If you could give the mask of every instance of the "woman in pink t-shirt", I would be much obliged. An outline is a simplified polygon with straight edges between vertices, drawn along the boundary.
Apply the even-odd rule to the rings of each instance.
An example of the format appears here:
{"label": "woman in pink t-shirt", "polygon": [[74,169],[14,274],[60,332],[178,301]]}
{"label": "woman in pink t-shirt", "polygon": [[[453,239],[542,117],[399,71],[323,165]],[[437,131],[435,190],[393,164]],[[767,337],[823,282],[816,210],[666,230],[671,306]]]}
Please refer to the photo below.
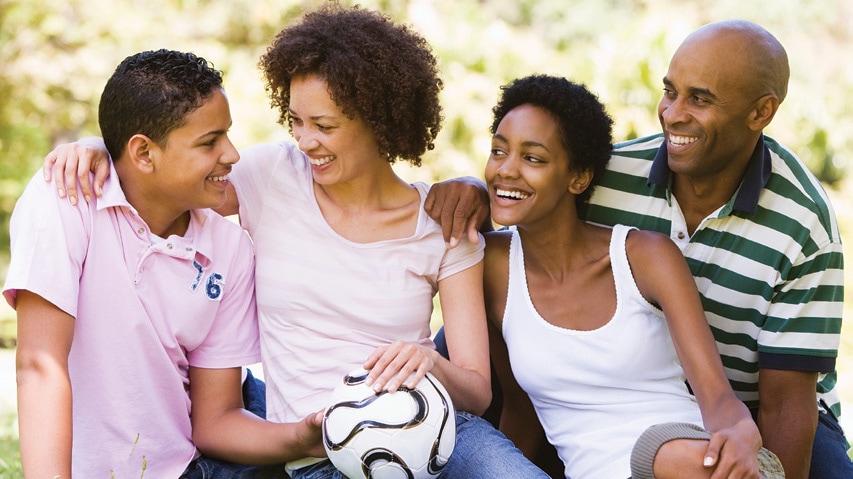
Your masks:
{"label": "woman in pink t-shirt", "polygon": [[[482,243],[465,242],[453,249],[445,243],[440,226],[423,212],[428,186],[404,182],[391,167],[399,159],[418,166],[440,130],[441,110],[438,96],[442,86],[430,47],[420,35],[378,13],[361,9],[327,5],[281,31],[261,61],[274,106],[296,141],[257,146],[241,151],[243,167],[233,169],[226,205],[216,210],[224,215],[240,213],[240,222],[255,242],[258,310],[267,392],[267,417],[276,422],[293,422],[324,408],[335,384],[356,366],[370,369],[369,382],[379,392],[417,383],[428,371],[441,381],[457,408],[457,444],[441,478],[547,478],[501,434],[479,416],[492,400],[487,329],[482,292]],[[304,458],[286,464],[292,478],[343,477],[325,458]],[[455,339],[449,342],[450,361],[437,353],[430,337],[429,323],[437,291],[445,326]]]}

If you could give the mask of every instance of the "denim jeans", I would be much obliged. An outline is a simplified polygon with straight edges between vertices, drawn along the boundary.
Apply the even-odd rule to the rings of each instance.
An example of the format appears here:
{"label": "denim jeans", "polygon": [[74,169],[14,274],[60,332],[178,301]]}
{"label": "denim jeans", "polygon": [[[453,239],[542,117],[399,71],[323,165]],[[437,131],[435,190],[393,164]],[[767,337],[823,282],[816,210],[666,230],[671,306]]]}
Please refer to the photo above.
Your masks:
{"label": "denim jeans", "polygon": [[[443,479],[499,479],[504,478],[549,479],[549,476],[526,459],[522,454],[504,435],[483,419],[463,411],[458,411],[456,415],[457,437],[456,445],[448,463],[438,478]],[[344,475],[335,469],[329,461],[325,461],[298,470],[291,474],[293,479],[346,479]]]}
{"label": "denim jeans", "polygon": [[181,475],[180,479],[256,479],[258,475],[258,468],[253,466],[247,466],[239,464],[222,461],[203,456],[192,462],[185,472]]}
{"label": "denim jeans", "polygon": [[819,420],[815,436],[811,460],[810,479],[838,479],[853,478],[853,465],[847,453],[847,442],[838,421],[831,415],[826,413],[819,413]]}

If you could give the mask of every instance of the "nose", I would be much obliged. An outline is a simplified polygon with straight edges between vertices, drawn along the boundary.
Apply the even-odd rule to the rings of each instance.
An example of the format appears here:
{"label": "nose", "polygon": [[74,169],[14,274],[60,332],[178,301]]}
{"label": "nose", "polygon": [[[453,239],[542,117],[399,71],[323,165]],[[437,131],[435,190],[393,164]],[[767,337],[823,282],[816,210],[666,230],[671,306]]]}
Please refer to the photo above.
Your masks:
{"label": "nose", "polygon": [[502,178],[514,178],[518,176],[519,170],[519,166],[521,158],[516,154],[507,154],[502,161],[498,162],[496,170],[497,175]]}
{"label": "nose", "polygon": [[239,161],[240,155],[238,151],[229,138],[226,137],[227,146],[226,144],[225,151],[221,157],[221,162],[224,164],[231,165]]}
{"label": "nose", "polygon": [[303,151],[309,151],[318,147],[319,146],[319,142],[314,135],[309,132],[306,128],[302,127],[298,128],[294,127],[293,129],[294,137],[300,150]]}
{"label": "nose", "polygon": [[672,99],[664,95],[661,99],[658,106],[658,115],[662,124],[671,125],[688,121],[686,110],[680,96]]}

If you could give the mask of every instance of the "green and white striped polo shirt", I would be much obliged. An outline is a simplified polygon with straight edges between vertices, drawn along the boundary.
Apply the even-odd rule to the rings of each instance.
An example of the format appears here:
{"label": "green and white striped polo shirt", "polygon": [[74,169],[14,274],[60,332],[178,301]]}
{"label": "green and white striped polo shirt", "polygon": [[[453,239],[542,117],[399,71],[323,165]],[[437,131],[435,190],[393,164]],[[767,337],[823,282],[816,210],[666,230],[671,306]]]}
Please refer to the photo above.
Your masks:
{"label": "green and white striped polo shirt", "polygon": [[842,246],[834,211],[820,183],[791,152],[766,135],[758,143],[743,181],[732,200],[703,220],[692,236],[688,236],[684,218],[675,198],[670,196],[667,157],[662,134],[615,145],[615,152],[601,181],[594,191],[584,216],[588,221],[611,226],[619,223],[668,234],[681,248],[696,280],[708,321],[716,338],[725,370],[735,392],[751,409],[758,406],[758,369],[763,368],[819,372],[818,395],[836,416],[841,412],[835,388],[835,364],[839,345],[843,302],[843,265]]}

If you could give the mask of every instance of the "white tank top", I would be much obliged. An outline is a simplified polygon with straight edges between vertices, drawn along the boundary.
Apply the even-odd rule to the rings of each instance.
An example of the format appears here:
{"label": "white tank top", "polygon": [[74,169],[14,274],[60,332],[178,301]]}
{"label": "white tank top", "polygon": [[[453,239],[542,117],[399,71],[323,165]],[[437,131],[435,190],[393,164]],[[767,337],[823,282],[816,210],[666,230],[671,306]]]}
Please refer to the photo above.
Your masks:
{"label": "white tank top", "polygon": [[651,425],[676,421],[703,425],[698,405],[689,392],[662,312],[643,298],[634,282],[625,251],[625,240],[631,228],[616,224],[612,233],[610,251],[617,301],[615,314],[607,324],[593,331],[568,330],[548,323],[537,312],[528,292],[521,240],[517,230],[511,239],[508,296],[503,322],[503,333],[508,349],[513,372],[519,384],[529,395],[550,443],[555,446],[564,465],[566,477],[589,479],[626,478],[630,476],[629,455],[638,436]]}

